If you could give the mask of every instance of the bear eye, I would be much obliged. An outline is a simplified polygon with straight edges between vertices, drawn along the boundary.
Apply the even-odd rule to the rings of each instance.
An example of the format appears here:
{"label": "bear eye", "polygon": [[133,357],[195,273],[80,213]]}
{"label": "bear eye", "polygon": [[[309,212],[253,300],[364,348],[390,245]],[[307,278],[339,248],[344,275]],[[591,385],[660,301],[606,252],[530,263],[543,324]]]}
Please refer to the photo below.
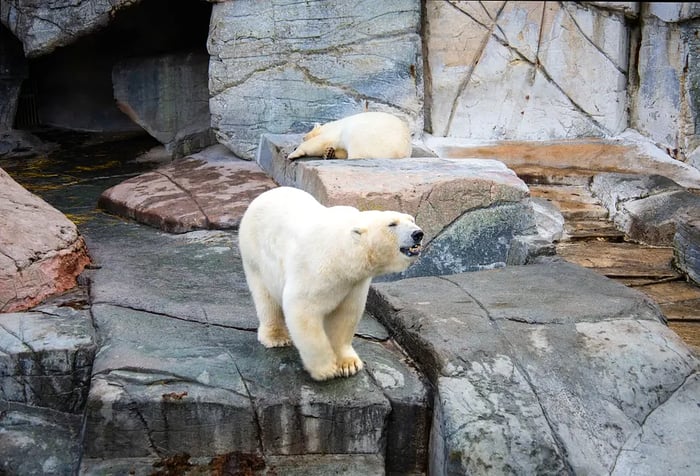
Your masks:
{"label": "bear eye", "polygon": [[388,227],[396,227],[398,224],[398,222],[396,221],[389,223]]}

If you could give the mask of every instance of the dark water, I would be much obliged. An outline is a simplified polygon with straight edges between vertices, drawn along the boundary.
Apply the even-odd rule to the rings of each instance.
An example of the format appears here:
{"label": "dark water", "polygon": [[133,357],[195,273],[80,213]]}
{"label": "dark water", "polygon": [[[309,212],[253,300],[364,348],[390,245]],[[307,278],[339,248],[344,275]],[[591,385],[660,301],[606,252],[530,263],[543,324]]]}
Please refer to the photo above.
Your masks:
{"label": "dark water", "polygon": [[135,159],[143,153],[160,144],[150,136],[143,134],[116,134],[80,132],[51,129],[31,131],[45,142],[57,145],[52,152],[24,158],[0,158],[0,167],[27,189],[36,194],[61,211],[77,224],[81,225],[102,213],[96,208],[98,197],[106,189],[131,177],[152,169],[159,164]]}

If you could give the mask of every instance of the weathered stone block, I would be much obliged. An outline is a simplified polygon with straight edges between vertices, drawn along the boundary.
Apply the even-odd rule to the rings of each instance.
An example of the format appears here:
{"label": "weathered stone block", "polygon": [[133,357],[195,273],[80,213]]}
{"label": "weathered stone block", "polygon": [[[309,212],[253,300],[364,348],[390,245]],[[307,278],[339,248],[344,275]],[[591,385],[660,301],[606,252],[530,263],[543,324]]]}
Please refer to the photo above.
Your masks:
{"label": "weathered stone block", "polygon": [[[625,129],[627,121],[625,92],[629,36],[623,14],[606,12],[576,4],[555,4],[539,2],[509,2],[505,4],[464,2],[427,2],[426,7],[426,60],[431,80],[427,93],[430,100],[429,129],[436,136],[459,137],[487,140],[541,140],[615,134]],[[583,69],[577,66],[582,60],[587,66]]]}
{"label": "weathered stone block", "polygon": [[59,211],[15,182],[7,173],[0,169],[0,259],[0,312],[11,312],[30,308],[49,296],[71,289],[76,285],[76,278],[90,261],[85,244],[75,225]]}
{"label": "weathered stone block", "polygon": [[282,3],[270,0],[263,1],[244,0],[216,3],[213,7],[208,48],[210,55],[210,79],[212,124],[218,140],[244,159],[253,160],[262,133],[307,132],[317,122],[323,123],[367,110],[392,112],[407,119],[416,133],[422,130],[423,82],[420,28],[420,2],[395,0],[357,4],[343,2],[325,3]]}
{"label": "weathered stone block", "polygon": [[687,275],[690,280],[700,285],[700,218],[695,217],[678,223],[673,240],[675,264],[682,271]]}
{"label": "weathered stone block", "polygon": [[226,229],[237,228],[242,216],[251,200],[264,191],[277,186],[260,169],[256,164],[238,159],[221,144],[184,158],[178,159],[153,171],[129,179],[103,192],[97,205],[110,212],[174,233],[181,233],[199,229]]}
{"label": "weathered stone block", "polygon": [[78,311],[65,315],[51,315],[37,312],[0,314],[0,392],[3,401],[47,408],[62,412],[78,414],[82,412],[86,402],[90,379],[92,362],[97,346],[88,313]]}
{"label": "weathered stone block", "polygon": [[[388,325],[400,343],[426,372],[438,393],[431,445],[431,472],[465,474],[486,470],[531,473],[609,473],[625,458],[621,449],[653,427],[660,434],[671,434],[676,427],[673,418],[647,426],[668,399],[679,397],[683,412],[698,413],[685,388],[697,372],[699,361],[677,336],[664,325],[660,309],[644,295],[583,268],[563,262],[504,268],[504,269],[374,284],[368,301],[368,310]],[[698,432],[697,427],[675,439],[689,454],[674,450],[675,461],[664,459],[658,471],[680,471],[695,464],[697,457],[691,449]],[[644,439],[657,451],[668,444],[652,437]]]}

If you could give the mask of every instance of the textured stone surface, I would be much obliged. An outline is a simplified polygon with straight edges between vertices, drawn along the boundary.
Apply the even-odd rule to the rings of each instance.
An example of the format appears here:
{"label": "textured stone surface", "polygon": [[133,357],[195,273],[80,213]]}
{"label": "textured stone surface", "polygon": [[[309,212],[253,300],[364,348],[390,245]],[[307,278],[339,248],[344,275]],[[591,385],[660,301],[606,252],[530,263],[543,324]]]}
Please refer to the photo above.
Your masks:
{"label": "textured stone surface", "polygon": [[54,0],[38,2],[27,0],[6,0],[0,6],[0,19],[4,25],[8,27],[13,34],[22,41],[25,55],[33,57],[53,52],[56,48],[70,44],[80,37],[107,25],[116,12],[123,8],[138,2],[140,0],[94,0],[87,2],[66,2],[62,0]]}
{"label": "textured stone surface", "polygon": [[78,414],[82,412],[87,398],[92,362],[97,347],[87,311],[74,311],[68,307],[51,310],[54,314],[37,312],[0,314],[0,402],[11,402],[46,408],[61,412]]}
{"label": "textured stone surface", "polygon": [[180,233],[198,229],[225,229],[236,228],[250,200],[264,191],[277,186],[253,163],[240,160],[223,146],[217,145],[185,158],[176,160],[155,170],[127,180],[105,191],[100,197],[99,206],[106,210],[162,229],[169,232]]}
{"label": "textured stone surface", "polygon": [[700,188],[700,171],[685,163],[675,160],[643,136],[633,130],[629,129],[616,137],[607,139],[564,140],[532,142],[520,141],[476,141],[468,139],[445,138],[430,136],[425,137],[425,145],[439,157],[450,158],[466,157],[496,159],[501,161],[523,178],[532,177],[543,183],[587,185],[594,175],[605,172],[618,173],[655,174],[667,177],[687,188]]}
{"label": "textured stone surface", "polygon": [[210,82],[212,123],[218,139],[243,159],[254,160],[261,133],[307,132],[316,122],[323,123],[367,110],[392,112],[407,119],[416,133],[422,130],[423,82],[420,30],[420,1],[409,1],[292,3],[273,0],[242,0],[218,3],[213,6],[208,48],[210,55]]}
{"label": "textured stone surface", "polygon": [[652,245],[671,245],[679,223],[700,219],[700,196],[685,189],[666,177],[658,176],[619,174],[600,174],[594,178],[591,187],[594,193],[598,196],[609,211],[609,215],[619,229],[625,232],[627,236],[633,240]]}
{"label": "textured stone surface", "polygon": [[[692,422],[700,413],[695,397],[688,398],[699,367],[698,360],[673,332],[663,324],[660,310],[644,295],[577,266],[557,261],[550,263],[438,277],[409,279],[398,282],[373,284],[368,305],[371,312],[389,326],[405,349],[416,359],[437,389],[436,407],[431,440],[431,471],[437,474],[466,474],[486,472],[606,474],[616,469],[616,463],[643,458],[641,452],[625,453],[640,437],[658,452],[667,446],[676,459],[664,458],[659,467],[648,459],[652,472],[682,472],[698,461],[693,448],[698,436],[698,425],[678,425],[677,416],[685,413]],[[668,443],[653,435],[676,434]]]}
{"label": "textured stone surface", "polygon": [[688,278],[700,286],[700,218],[696,217],[677,223],[676,232],[673,238],[675,265],[688,276]]}
{"label": "textured stone surface", "polygon": [[518,260],[509,260],[509,253],[514,239],[519,236],[536,234],[537,230],[527,187],[511,170],[496,160],[421,158],[357,160],[286,160],[286,154],[296,142],[297,135],[264,135],[261,140],[257,162],[276,182],[305,190],[326,206],[349,205],[362,210],[378,209],[399,211],[413,215],[425,233],[425,250],[419,260],[403,273],[378,278],[384,280],[405,277],[446,274],[503,266],[509,264],[525,264],[528,252]]}
{"label": "textured stone surface", "polygon": [[208,79],[208,55],[203,52],[187,52],[148,58],[128,59],[117,63],[112,70],[112,79],[115,99],[119,108],[133,121],[166,146],[167,150],[175,157],[181,157],[198,151],[215,143],[210,125]]}
{"label": "textured stone surface", "polygon": [[572,3],[520,2],[427,2],[426,7],[426,26],[427,64],[431,80],[427,94],[430,100],[430,131],[437,136],[493,140],[514,139],[539,140],[608,135],[621,132],[627,125],[625,86],[627,78],[629,34],[622,14],[606,12]]}
{"label": "textured stone surface", "polygon": [[0,312],[9,312],[27,309],[37,304],[47,297],[73,288],[76,284],[76,278],[90,261],[84,242],[75,225],[60,212],[16,183],[7,173],[0,169],[0,243]]}
{"label": "textured stone surface", "polygon": [[426,234],[426,241],[430,241],[466,211],[487,208],[496,203],[516,204],[527,198],[529,194],[527,187],[515,174],[501,163],[494,160],[457,160],[429,158],[354,160],[302,160],[290,161],[285,158],[285,153],[295,142],[296,136],[263,136],[257,161],[260,165],[276,182],[306,190],[326,206],[351,205],[363,210],[374,209],[394,209],[413,215]]}

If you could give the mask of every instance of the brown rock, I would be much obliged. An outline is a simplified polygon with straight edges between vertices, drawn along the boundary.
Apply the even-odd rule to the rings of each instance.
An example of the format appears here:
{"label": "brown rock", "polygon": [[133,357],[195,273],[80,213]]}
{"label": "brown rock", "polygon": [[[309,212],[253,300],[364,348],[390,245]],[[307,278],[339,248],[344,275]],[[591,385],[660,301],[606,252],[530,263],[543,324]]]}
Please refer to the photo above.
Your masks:
{"label": "brown rock", "polygon": [[30,193],[14,181],[7,173],[0,169],[0,312],[12,312],[28,309],[50,296],[73,288],[76,284],[76,278],[90,261],[85,244],[75,225],[60,212],[38,197]]}
{"label": "brown rock", "polygon": [[155,170],[127,180],[105,191],[101,196],[98,205],[108,211],[174,233],[181,233],[199,229],[236,229],[248,204],[255,196],[277,185],[254,163],[238,159],[221,144],[184,158],[176,160]]}

